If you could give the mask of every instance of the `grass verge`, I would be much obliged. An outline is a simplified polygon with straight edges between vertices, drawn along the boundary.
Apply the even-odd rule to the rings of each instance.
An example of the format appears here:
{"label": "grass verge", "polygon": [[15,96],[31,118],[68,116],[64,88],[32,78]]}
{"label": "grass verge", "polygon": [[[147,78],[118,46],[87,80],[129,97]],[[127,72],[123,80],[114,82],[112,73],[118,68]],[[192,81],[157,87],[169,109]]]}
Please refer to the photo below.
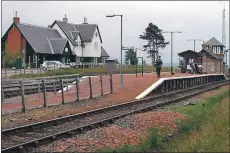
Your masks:
{"label": "grass verge", "polygon": [[183,107],[179,111],[187,115],[188,119],[184,121],[178,122],[178,129],[179,137],[177,137],[171,142],[164,145],[165,151],[174,152],[229,152],[229,90],[225,91],[222,91],[219,95],[210,97],[202,103],[192,106]]}
{"label": "grass verge", "polygon": [[[10,76],[9,78],[13,79],[22,78],[27,78],[42,77],[53,76],[68,75],[72,74],[87,75],[87,73],[93,73],[101,75],[99,74],[106,74],[107,72],[106,68],[89,68],[85,69],[75,68],[77,69],[72,68],[68,68],[66,69],[55,70],[47,71],[42,73],[36,74],[18,74]],[[123,69],[123,73],[134,73],[136,72],[136,68],[125,68],[127,69]],[[154,70],[155,72],[155,68],[148,66],[150,67],[144,67],[143,72],[152,72]],[[170,68],[168,67],[162,67],[162,72],[169,72],[170,70]],[[141,73],[143,69],[139,68],[137,70],[138,73]],[[120,73],[120,70],[118,69],[113,73]]]}

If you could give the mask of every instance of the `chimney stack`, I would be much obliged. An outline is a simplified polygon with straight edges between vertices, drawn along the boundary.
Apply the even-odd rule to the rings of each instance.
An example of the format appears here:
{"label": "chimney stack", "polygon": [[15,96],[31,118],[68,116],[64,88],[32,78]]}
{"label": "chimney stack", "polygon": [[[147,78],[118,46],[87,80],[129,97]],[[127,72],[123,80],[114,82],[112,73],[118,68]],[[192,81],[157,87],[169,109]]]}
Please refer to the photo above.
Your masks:
{"label": "chimney stack", "polygon": [[64,19],[63,17],[63,22],[68,23],[68,18],[66,17],[66,13]]}
{"label": "chimney stack", "polygon": [[87,18],[85,16],[84,19],[84,23],[82,24],[89,24],[87,22]]}
{"label": "chimney stack", "polygon": [[13,19],[13,23],[19,23],[20,22],[20,18],[18,17],[17,16],[17,10],[15,13],[15,17]]}
{"label": "chimney stack", "polygon": [[203,49],[204,49],[205,51],[206,47],[205,41],[204,40],[202,46],[201,44],[202,48]]}

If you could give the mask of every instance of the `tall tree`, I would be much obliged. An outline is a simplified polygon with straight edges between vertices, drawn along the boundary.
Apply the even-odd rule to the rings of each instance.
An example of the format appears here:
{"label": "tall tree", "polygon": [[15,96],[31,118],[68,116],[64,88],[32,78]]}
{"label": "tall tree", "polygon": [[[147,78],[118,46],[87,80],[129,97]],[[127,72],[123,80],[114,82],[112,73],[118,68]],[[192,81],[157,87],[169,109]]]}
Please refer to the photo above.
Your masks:
{"label": "tall tree", "polygon": [[129,49],[131,50],[127,50],[125,53],[125,62],[128,66],[128,64],[132,65],[136,65],[136,62],[138,62],[135,51],[133,50],[135,49]]}
{"label": "tall tree", "polygon": [[154,23],[149,23],[147,28],[146,28],[144,34],[139,36],[139,39],[142,39],[147,41],[147,45],[142,46],[146,49],[148,49],[148,51],[147,53],[149,54],[148,58],[152,58],[152,65],[154,65],[155,61],[155,59],[156,55],[158,59],[159,48],[160,49],[162,49],[166,47],[169,43],[170,42],[165,42],[164,36],[162,34],[162,30],[158,28],[159,27],[153,24]]}

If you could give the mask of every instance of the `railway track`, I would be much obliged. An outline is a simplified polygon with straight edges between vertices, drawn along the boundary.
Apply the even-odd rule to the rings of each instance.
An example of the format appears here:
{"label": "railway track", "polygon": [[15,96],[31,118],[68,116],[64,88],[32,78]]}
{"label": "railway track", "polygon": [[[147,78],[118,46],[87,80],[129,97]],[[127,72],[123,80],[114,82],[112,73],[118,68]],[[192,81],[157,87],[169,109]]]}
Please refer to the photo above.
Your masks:
{"label": "railway track", "polygon": [[162,106],[171,104],[190,97],[205,91],[211,90],[213,89],[229,83],[229,80],[217,82],[181,90],[152,97],[146,99],[138,100],[104,108],[99,109],[78,114],[67,116],[55,119],[28,125],[2,130],[2,152],[8,152],[12,153],[17,152],[22,152],[31,148],[32,147],[37,147],[40,145],[48,143],[62,138],[71,136],[77,134],[83,133],[85,131],[108,124],[113,123],[115,120],[130,114],[143,112],[151,110]]}

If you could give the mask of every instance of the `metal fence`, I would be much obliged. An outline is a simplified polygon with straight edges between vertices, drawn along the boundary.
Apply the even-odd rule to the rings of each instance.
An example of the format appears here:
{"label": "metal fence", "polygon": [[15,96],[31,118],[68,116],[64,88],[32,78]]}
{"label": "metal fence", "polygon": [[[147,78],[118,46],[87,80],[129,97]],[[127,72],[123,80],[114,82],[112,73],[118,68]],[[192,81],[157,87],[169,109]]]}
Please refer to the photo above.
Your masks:
{"label": "metal fence", "polygon": [[77,102],[81,100],[95,97],[100,96],[107,94],[113,93],[113,84],[112,75],[97,76],[87,77],[81,77],[81,78],[77,75],[72,75],[64,77],[54,77],[38,79],[28,79],[24,80],[20,79],[14,80],[6,80],[2,81],[2,88],[1,92],[2,96],[1,95],[2,105],[2,114],[6,114],[16,112],[20,112],[20,111],[24,112],[29,109],[44,107],[54,105],[65,104],[71,102]]}
{"label": "metal fence", "polygon": [[2,69],[1,72],[1,76],[3,79],[7,79],[9,76],[19,74],[19,75],[28,74],[35,74],[43,72],[43,70],[41,69],[24,69],[26,70],[22,69]]}

